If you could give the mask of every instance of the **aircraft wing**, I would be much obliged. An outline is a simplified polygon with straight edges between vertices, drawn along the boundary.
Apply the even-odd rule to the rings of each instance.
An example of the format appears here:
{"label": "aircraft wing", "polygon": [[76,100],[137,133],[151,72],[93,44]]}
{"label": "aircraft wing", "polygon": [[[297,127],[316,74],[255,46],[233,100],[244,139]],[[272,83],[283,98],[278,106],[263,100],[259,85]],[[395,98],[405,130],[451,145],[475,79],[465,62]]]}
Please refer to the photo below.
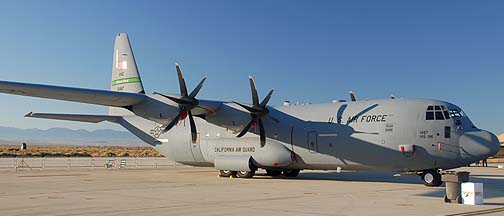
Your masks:
{"label": "aircraft wing", "polygon": [[71,114],[66,114],[44,113],[35,113],[29,112],[31,113],[26,114],[25,117],[35,118],[50,119],[60,120],[75,121],[93,123],[98,123],[103,121],[107,121],[115,123],[119,122],[118,121],[119,116],[98,115],[93,115]]}
{"label": "aircraft wing", "polygon": [[148,99],[147,95],[135,93],[120,92],[104,90],[99,90],[79,88],[56,86],[37,84],[24,83],[4,81],[0,81],[0,93],[12,94],[35,97],[61,100],[110,106],[121,107],[133,105],[140,103]]}
{"label": "aircraft wing", "polygon": [[98,123],[103,121],[107,121],[120,124],[129,131],[145,142],[149,144],[154,145],[161,144],[161,142],[144,131],[134,126],[130,121],[137,119],[145,120],[140,117],[136,116],[121,116],[99,115],[72,114],[41,113],[34,113],[31,112],[25,115],[25,117],[35,118],[48,119],[62,120],[83,122],[94,123]]}

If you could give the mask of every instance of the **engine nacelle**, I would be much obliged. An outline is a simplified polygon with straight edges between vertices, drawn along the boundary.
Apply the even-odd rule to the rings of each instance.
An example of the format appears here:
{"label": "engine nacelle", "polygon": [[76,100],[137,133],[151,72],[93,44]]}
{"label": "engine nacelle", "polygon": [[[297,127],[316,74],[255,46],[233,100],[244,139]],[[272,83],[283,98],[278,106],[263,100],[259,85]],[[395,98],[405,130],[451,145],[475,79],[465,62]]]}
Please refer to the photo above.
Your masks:
{"label": "engine nacelle", "polygon": [[251,156],[245,155],[230,155],[226,156],[217,156],[214,161],[214,165],[217,170],[221,170],[240,171],[251,171],[252,164],[251,161]]}
{"label": "engine nacelle", "polygon": [[244,171],[250,171],[250,169],[259,168],[286,168],[292,165],[295,157],[292,151],[283,144],[277,141],[268,139],[266,144],[264,147],[260,147],[258,141],[258,137],[243,137],[238,144],[235,140],[229,139],[224,139],[215,145],[216,151],[214,162],[214,166],[219,170]]}

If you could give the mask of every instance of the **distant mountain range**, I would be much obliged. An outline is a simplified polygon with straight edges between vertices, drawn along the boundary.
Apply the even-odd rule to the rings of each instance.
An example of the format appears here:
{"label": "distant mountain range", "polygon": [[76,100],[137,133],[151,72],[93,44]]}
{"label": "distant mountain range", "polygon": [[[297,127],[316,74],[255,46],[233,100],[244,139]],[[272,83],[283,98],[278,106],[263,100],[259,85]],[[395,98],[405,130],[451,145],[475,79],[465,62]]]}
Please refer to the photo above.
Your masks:
{"label": "distant mountain range", "polygon": [[0,126],[0,145],[19,145],[22,141],[30,145],[81,145],[105,145],[134,146],[141,146],[146,145],[139,139],[129,132],[106,129],[90,131],[82,129],[76,130],[65,128],[51,128],[46,130],[36,129],[22,129],[10,127],[4,127]]}

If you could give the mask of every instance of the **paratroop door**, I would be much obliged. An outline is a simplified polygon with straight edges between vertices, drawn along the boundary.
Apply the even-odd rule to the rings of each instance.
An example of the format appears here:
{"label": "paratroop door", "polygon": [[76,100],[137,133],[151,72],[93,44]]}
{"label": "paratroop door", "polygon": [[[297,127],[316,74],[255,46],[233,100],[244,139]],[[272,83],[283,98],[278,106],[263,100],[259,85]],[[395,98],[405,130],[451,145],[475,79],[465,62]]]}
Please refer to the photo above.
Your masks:
{"label": "paratroop door", "polygon": [[311,153],[316,153],[318,151],[317,138],[317,132],[315,131],[309,131],[307,135],[307,142],[308,148]]}

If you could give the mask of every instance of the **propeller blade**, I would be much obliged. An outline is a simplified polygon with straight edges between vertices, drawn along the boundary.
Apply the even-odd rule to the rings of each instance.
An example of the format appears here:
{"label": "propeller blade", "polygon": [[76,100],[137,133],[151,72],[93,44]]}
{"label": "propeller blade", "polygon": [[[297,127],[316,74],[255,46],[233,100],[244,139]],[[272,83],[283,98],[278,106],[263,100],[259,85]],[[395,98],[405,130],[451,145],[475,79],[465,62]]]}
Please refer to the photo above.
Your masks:
{"label": "propeller blade", "polygon": [[180,66],[177,63],[176,68],[178,74],[180,90],[182,96],[188,96],[187,88],[185,82]]}
{"label": "propeller blade", "polygon": [[193,98],[198,94],[202,87],[204,82],[205,82],[206,78],[207,77],[203,78],[197,86],[189,95],[189,97],[192,97]]}
{"label": "propeller blade", "polygon": [[[377,104],[373,104],[375,105],[372,105],[358,113],[353,116],[361,116],[366,113],[375,108],[379,105]],[[350,121],[345,125],[349,125],[352,121]]]}
{"label": "propeller blade", "polygon": [[252,113],[262,112],[261,111],[261,110],[256,109],[256,108],[245,105],[238,102],[233,101],[233,103],[234,103],[242,107],[248,111]]}
{"label": "propeller blade", "polygon": [[257,119],[253,118],[247,125],[237,136],[237,137],[241,137],[247,133],[252,126],[254,121]]}
{"label": "propeller blade", "polygon": [[174,116],[174,119],[163,129],[163,133],[167,132],[168,131],[174,126],[177,124],[180,118],[181,114],[183,111],[181,110],[175,118]]}
{"label": "propeller blade", "polygon": [[351,97],[351,101],[356,102],[354,101],[358,101],[357,100],[355,93],[353,91],[349,91],[350,97]]}
{"label": "propeller blade", "polygon": [[249,76],[249,80],[252,94],[253,105],[257,106],[259,105],[259,101],[257,92],[254,81],[252,77],[253,76]]}
{"label": "propeller blade", "polygon": [[264,147],[266,140],[266,136],[264,126],[262,122],[262,119],[260,118],[259,117],[258,121],[260,132],[260,143],[261,147]]}
{"label": "propeller blade", "polygon": [[196,143],[197,139],[197,132],[196,125],[193,118],[192,112],[189,110],[187,110],[190,122],[191,135],[192,139],[192,143]]}
{"label": "propeller blade", "polygon": [[265,107],[266,105],[269,101],[274,91],[274,90],[273,88],[263,100],[260,105],[260,106]]}
{"label": "propeller blade", "polygon": [[373,132],[368,132],[358,131],[354,131],[354,133],[363,134],[375,135],[379,135],[379,133]]}
{"label": "propeller blade", "polygon": [[167,95],[155,92],[153,93],[159,95],[160,95],[168,99],[169,99],[178,104],[188,104],[188,102],[182,99],[177,98],[172,96]]}

